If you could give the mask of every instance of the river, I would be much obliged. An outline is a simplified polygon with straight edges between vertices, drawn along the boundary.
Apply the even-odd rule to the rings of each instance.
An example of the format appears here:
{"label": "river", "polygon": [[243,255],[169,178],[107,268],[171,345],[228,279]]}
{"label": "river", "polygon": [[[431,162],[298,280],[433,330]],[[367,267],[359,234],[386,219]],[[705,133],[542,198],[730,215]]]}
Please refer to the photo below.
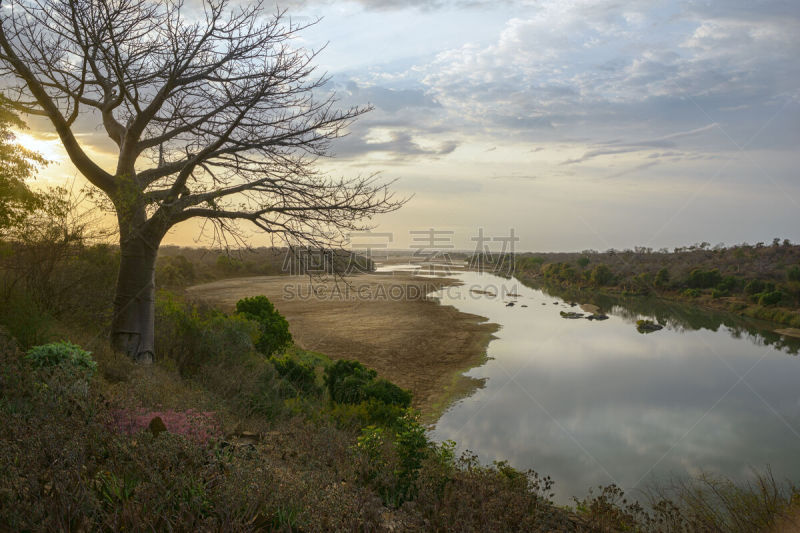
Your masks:
{"label": "river", "polygon": [[[485,317],[502,327],[488,346],[489,362],[466,373],[485,382],[483,389],[449,407],[430,432],[435,441],[455,440],[460,451],[471,450],[485,463],[504,459],[517,468],[534,470],[555,480],[556,501],[570,504],[572,496],[584,497],[590,487],[615,483],[631,494],[652,484],[706,472],[745,481],[755,469],[771,467],[777,479],[800,479],[800,360],[797,356],[800,340],[782,337],[769,331],[764,324],[744,321],[734,316],[640,297],[625,301],[606,297],[591,297],[610,318],[603,321],[561,318],[560,312],[584,312],[566,300],[492,274],[457,271],[449,274],[465,284],[432,293],[442,304]],[[666,326],[659,331],[645,334],[637,332],[635,320],[646,317]]]}

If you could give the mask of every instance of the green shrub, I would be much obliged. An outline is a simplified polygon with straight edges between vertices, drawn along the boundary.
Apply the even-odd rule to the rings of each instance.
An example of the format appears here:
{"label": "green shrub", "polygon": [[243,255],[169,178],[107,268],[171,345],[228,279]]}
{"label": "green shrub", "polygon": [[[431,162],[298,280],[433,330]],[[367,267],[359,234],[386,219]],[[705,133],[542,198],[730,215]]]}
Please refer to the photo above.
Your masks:
{"label": "green shrub", "polygon": [[544,262],[544,258],[536,256],[534,257],[518,257],[516,261],[516,266],[519,271],[531,270],[535,271],[539,269]]}
{"label": "green shrub", "polygon": [[61,341],[53,343],[33,347],[27,353],[26,358],[36,368],[50,368],[57,367],[70,368],[82,371],[92,375],[97,371],[97,363],[91,358],[91,353],[68,341]]}
{"label": "green shrub", "polygon": [[288,346],[292,341],[288,322],[276,309],[266,296],[261,295],[240,300],[236,303],[236,312],[244,317],[259,323],[261,334],[255,345],[257,350],[263,354],[269,356]]}
{"label": "green shrub", "polygon": [[547,264],[541,267],[542,273],[547,280],[558,282],[571,282],[579,278],[579,274],[571,264],[560,262],[558,263]]}
{"label": "green shrub", "polygon": [[669,271],[665,268],[661,268],[656,274],[654,281],[654,286],[659,288],[666,287],[670,280]]}
{"label": "green shrub", "polygon": [[13,291],[0,307],[0,322],[7,330],[10,335],[24,348],[30,347],[53,340],[53,332],[55,321],[48,311],[27,294]]}
{"label": "green shrub", "polygon": [[168,295],[161,295],[156,303],[156,346],[159,354],[174,360],[183,375],[191,374],[207,363],[216,363],[238,361],[255,351],[254,342],[260,338],[260,324],[243,316],[229,316],[216,310],[183,303]]}
{"label": "green shrub", "polygon": [[724,289],[715,288],[711,290],[711,294],[712,298],[717,298],[726,297],[730,294],[729,290],[725,289]]}
{"label": "green shrub", "polygon": [[686,283],[689,288],[693,288],[702,289],[711,288],[717,285],[722,281],[722,277],[718,270],[719,269],[714,269],[706,271],[699,269],[695,269],[690,272]]}
{"label": "green shrub", "polygon": [[766,292],[760,294],[757,302],[761,305],[769,306],[779,304],[783,297],[783,293],[779,291],[772,291]]}
{"label": "green shrub", "polygon": [[794,265],[787,270],[787,278],[789,281],[793,281],[797,282],[800,281],[800,265]]}
{"label": "green shrub", "polygon": [[357,361],[339,360],[325,370],[325,383],[328,389],[331,400],[340,403],[358,404],[370,400],[375,400],[386,404],[407,407],[411,405],[411,393],[384,379],[377,379],[377,372],[366,367]]}
{"label": "green shrub", "polygon": [[371,382],[366,384],[363,388],[365,399],[369,400],[373,399],[391,405],[396,405],[402,407],[408,407],[411,405],[412,395],[410,391],[403,389],[387,380],[382,378],[378,378]]}
{"label": "green shrub", "polygon": [[156,285],[160,287],[184,287],[194,282],[196,278],[194,265],[183,255],[159,257],[156,267]]}
{"label": "green shrub", "polygon": [[585,268],[590,262],[590,258],[585,256],[579,258],[576,262],[581,268]]}
{"label": "green shrub", "polygon": [[332,365],[325,369],[324,382],[328,389],[330,399],[335,402],[342,403],[360,403],[364,399],[361,392],[362,387],[377,377],[377,372],[366,367],[357,361],[343,360],[338,360]]}
{"label": "green shrub", "polygon": [[754,295],[765,292],[770,292],[775,291],[775,287],[774,283],[762,281],[763,280],[754,279],[745,284],[744,289],[747,294]]}
{"label": "green shrub", "polygon": [[[247,416],[255,416],[267,420],[274,420],[284,411],[284,403],[281,398],[281,389],[276,379],[275,370],[260,357],[259,359],[244,367],[235,367],[232,372],[233,376],[225,377],[219,376],[219,372],[213,375],[204,377],[206,384],[224,397],[230,397],[237,408]],[[234,378],[238,378],[238,383],[232,383]],[[214,383],[215,378],[220,381]]]}
{"label": "green shrub", "polygon": [[389,428],[396,427],[399,420],[406,414],[407,409],[399,406],[389,404],[373,399],[356,404],[334,403],[327,411],[340,427],[357,429],[372,425]]}
{"label": "green shrub", "polygon": [[649,292],[649,288],[653,283],[651,274],[647,272],[641,272],[633,279],[637,292],[645,294]]}
{"label": "green shrub", "polygon": [[716,288],[721,291],[725,291],[727,292],[733,290],[737,286],[738,282],[737,278],[733,276],[726,276],[717,284]]}
{"label": "green shrub", "polygon": [[683,293],[684,296],[692,298],[696,298],[700,296],[702,291],[698,291],[700,290],[693,288],[689,288],[691,289],[686,289]]}
{"label": "green shrub", "polygon": [[319,390],[316,384],[316,376],[314,367],[307,363],[299,362],[287,356],[280,358],[270,358],[270,361],[273,365],[279,376],[291,384],[296,393],[312,394],[318,392]]}
{"label": "green shrub", "polygon": [[427,439],[424,427],[420,424],[417,416],[408,412],[400,421],[400,426],[395,435],[395,446],[399,459],[399,467],[396,473],[398,478],[398,491],[396,504],[400,504],[404,501],[415,498],[417,493],[416,483],[424,459],[428,457],[430,450],[430,444]]}
{"label": "green shrub", "polygon": [[593,285],[600,286],[605,286],[613,284],[614,276],[611,270],[605,265],[601,264],[595,266],[590,275],[590,280]]}

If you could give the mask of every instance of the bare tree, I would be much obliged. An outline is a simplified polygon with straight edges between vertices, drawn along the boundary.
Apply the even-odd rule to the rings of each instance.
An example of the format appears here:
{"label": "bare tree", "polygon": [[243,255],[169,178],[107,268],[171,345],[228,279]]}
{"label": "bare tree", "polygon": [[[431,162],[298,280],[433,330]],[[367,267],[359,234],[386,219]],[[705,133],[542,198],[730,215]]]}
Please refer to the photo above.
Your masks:
{"label": "bare tree", "polygon": [[[48,117],[76,168],[111,201],[118,220],[121,255],[111,334],[112,346],[139,361],[152,361],[154,320],[154,266],[159,244],[171,226],[198,216],[211,221],[219,232],[237,232],[237,221],[246,221],[286,242],[316,247],[330,247],[342,242],[346,232],[364,229],[364,220],[402,205],[375,176],[333,180],[316,170],[316,158],[328,154],[329,142],[367,108],[338,109],[334,95],[325,90],[326,79],[315,74],[315,52],[292,47],[292,40],[304,27],[290,22],[283,11],[267,13],[261,2],[236,7],[223,0],[204,0],[189,4],[171,0],[0,0],[0,61],[8,95],[20,112]],[[106,170],[93,160],[78,140],[77,121],[96,120],[119,149],[115,170]]]}

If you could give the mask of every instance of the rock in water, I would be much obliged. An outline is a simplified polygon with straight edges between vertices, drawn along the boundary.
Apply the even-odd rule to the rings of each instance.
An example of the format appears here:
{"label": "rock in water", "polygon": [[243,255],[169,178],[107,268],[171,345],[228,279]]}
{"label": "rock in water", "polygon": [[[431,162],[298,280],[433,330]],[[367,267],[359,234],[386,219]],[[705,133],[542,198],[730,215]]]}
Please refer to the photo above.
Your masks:
{"label": "rock in water", "polygon": [[640,333],[649,333],[663,329],[663,326],[654,322],[650,320],[637,320],[636,325],[637,331]]}

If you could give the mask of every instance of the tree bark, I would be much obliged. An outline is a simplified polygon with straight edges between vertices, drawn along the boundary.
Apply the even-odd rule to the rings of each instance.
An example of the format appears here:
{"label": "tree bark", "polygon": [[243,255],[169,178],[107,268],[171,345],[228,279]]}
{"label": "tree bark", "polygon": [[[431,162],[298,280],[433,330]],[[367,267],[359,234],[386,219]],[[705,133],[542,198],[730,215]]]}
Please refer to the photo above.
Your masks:
{"label": "tree bark", "polygon": [[134,231],[132,235],[121,235],[120,244],[120,265],[114,302],[111,335],[111,344],[114,349],[125,354],[136,362],[147,364],[153,362],[155,355],[154,343],[155,311],[155,265],[160,239],[149,238],[146,232]]}

